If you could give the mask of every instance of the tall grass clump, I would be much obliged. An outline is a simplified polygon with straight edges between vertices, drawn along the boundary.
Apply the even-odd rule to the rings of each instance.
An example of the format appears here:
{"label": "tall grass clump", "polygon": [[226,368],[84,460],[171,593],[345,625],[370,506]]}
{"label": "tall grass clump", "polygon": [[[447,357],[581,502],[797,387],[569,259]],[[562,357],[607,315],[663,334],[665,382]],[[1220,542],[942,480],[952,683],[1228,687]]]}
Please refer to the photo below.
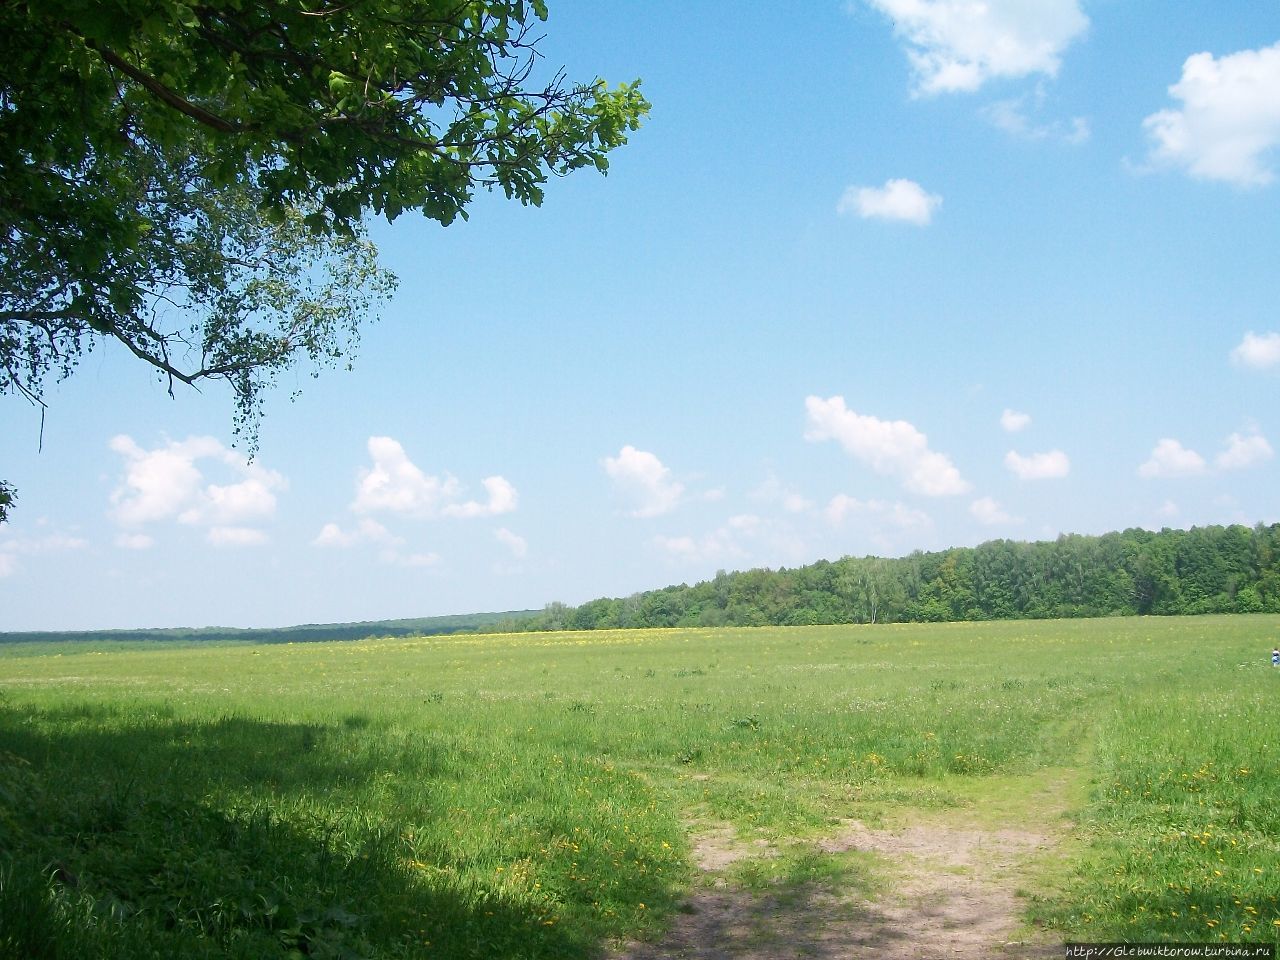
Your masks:
{"label": "tall grass clump", "polygon": [[1139,941],[1258,941],[1280,943],[1280,765],[1275,761],[1280,744],[1280,670],[1271,671],[1256,650],[1241,658],[1220,658],[1203,651],[1197,669],[1164,674],[1160,683],[1139,683],[1099,718],[1094,795],[1087,812],[1093,831],[1093,855],[1084,861],[1079,877],[1063,901],[1056,921],[1100,938]]}

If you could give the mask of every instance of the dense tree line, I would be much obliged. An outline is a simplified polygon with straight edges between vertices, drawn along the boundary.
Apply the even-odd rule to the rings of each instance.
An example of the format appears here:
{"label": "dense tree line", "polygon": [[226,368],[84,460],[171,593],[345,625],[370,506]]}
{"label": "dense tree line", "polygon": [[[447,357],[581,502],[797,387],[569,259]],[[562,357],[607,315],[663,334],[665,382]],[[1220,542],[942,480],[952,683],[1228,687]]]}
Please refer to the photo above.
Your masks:
{"label": "dense tree line", "polygon": [[902,558],[850,557],[791,569],[718,572],[715,578],[691,586],[683,584],[621,598],[598,598],[575,608],[559,603],[549,604],[539,616],[502,625],[516,630],[691,626],[824,624],[1263,612],[1280,613],[1280,523],[1251,528],[1238,525],[1155,531],[1133,529],[1097,536],[1067,535],[1043,542],[992,541],[976,547],[913,553]]}
{"label": "dense tree line", "polygon": [[421,618],[330,624],[309,624],[278,628],[231,628],[225,627],[130,629],[79,631],[0,632],[0,644],[70,642],[129,643],[213,643],[230,642],[266,644],[361,640],[375,638],[435,636],[478,633],[495,630],[498,623],[512,624],[533,616],[542,616],[540,611],[530,610],[441,616]]}

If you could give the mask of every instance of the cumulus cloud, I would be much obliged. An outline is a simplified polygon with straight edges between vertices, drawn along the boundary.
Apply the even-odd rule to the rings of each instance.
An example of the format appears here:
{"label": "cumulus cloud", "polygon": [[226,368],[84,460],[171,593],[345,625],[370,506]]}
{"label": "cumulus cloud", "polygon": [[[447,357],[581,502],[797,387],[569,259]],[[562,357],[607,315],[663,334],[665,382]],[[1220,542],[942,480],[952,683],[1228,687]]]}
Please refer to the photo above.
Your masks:
{"label": "cumulus cloud", "polygon": [[1206,463],[1203,457],[1195,451],[1184,447],[1177,439],[1164,438],[1158,441],[1149,458],[1138,469],[1138,474],[1145,478],[1164,478],[1188,476],[1202,474],[1206,469]]}
{"label": "cumulus cloud", "polygon": [[652,452],[639,450],[630,445],[624,445],[616,457],[605,457],[601,463],[619,495],[632,506],[630,515],[643,518],[654,517],[671,512],[681,501],[684,491],[683,485],[673,479],[671,472]]}
{"label": "cumulus cloud", "polygon": [[472,500],[446,505],[443,510],[444,515],[465,518],[496,516],[514,511],[517,507],[518,495],[515,487],[501,476],[491,476],[480,481],[488,494],[485,503]]}
{"label": "cumulus cloud", "polygon": [[375,436],[368,439],[367,448],[373,463],[371,467],[361,469],[358,476],[356,497],[351,508],[360,513],[383,511],[425,516],[433,516],[442,503],[458,496],[459,484],[455,478],[428,476],[410,460],[401,444],[391,437]]}
{"label": "cumulus cloud", "polygon": [[1025,413],[1019,412],[1006,408],[1001,415],[1000,422],[1002,427],[1006,432],[1015,433],[1021,431],[1030,425],[1032,419],[1030,415]]}
{"label": "cumulus cloud", "polygon": [[[1204,457],[1194,450],[1186,448],[1176,439],[1164,438],[1157,443],[1150,456],[1138,469],[1139,475],[1146,478],[1172,478],[1202,475],[1209,472],[1209,466]],[[1254,428],[1242,432],[1235,432],[1226,438],[1224,447],[1214,459],[1213,466],[1217,472],[1224,472],[1245,469],[1271,459],[1275,454],[1268,440]]]}
{"label": "cumulus cloud", "polygon": [[865,463],[879,474],[895,477],[910,491],[928,496],[944,496],[964,493],[971,488],[947,456],[929,449],[927,436],[907,421],[888,421],[850,411],[841,395],[825,399],[810,395],[806,400],[807,420],[805,439],[814,442],[834,440],[856,459]]}
{"label": "cumulus cloud", "polygon": [[266,472],[253,475],[238,483],[226,485],[208,484],[197,503],[180,513],[178,518],[180,522],[196,525],[217,525],[235,524],[239,521],[268,519],[275,513],[276,499],[273,490],[279,486],[279,475]]}
{"label": "cumulus cloud", "polygon": [[1280,332],[1270,332],[1259,335],[1250,330],[1244,336],[1241,342],[1231,351],[1231,359],[1237,364],[1258,369],[1266,369],[1280,365]]}
{"label": "cumulus cloud", "polygon": [[1226,447],[1215,459],[1215,466],[1221,471],[1244,469],[1272,458],[1275,454],[1268,441],[1259,433],[1253,432],[1247,434],[1233,433],[1228,437]]}
{"label": "cumulus cloud", "polygon": [[1280,139],[1280,43],[1256,50],[1246,50],[1216,58],[1209,52],[1195,53],[1184,62],[1180,80],[1168,88],[1170,95],[1182,105],[1155,113],[1144,119],[1144,128],[1153,142],[1150,154],[1153,163],[1183,168],[1193,177],[1230,183],[1239,186],[1261,186],[1275,179],[1270,159]]}
{"label": "cumulus cloud", "polygon": [[520,559],[524,558],[528,552],[527,540],[504,527],[495,531],[495,537],[509,549],[513,557]]}
{"label": "cumulus cloud", "polygon": [[223,445],[212,437],[193,437],[178,443],[172,442],[148,452],[127,435],[118,435],[109,440],[109,448],[126,459],[125,481],[112,494],[114,519],[123,524],[139,524],[173,518],[188,505],[198,499],[203,483],[203,475],[194,462],[202,458],[219,458],[224,452]]}
{"label": "cumulus cloud", "polygon": [[464,500],[462,487],[456,477],[428,475],[412,462],[399,442],[389,436],[369,437],[367,448],[373,462],[370,467],[361,469],[358,475],[356,497],[350,507],[357,513],[387,512],[425,518],[441,515],[462,518],[489,517],[516,510],[518,500],[516,488],[502,476],[487,477],[482,482],[488,498],[484,501]]}
{"label": "cumulus cloud", "polygon": [[990,497],[984,497],[973,501],[969,508],[970,514],[981,523],[985,525],[995,525],[1019,523],[1021,520],[1007,513],[996,500]]}
{"label": "cumulus cloud", "polygon": [[[277,505],[276,494],[289,486],[282,474],[249,462],[211,437],[199,436],[180,441],[169,441],[149,451],[127,435],[117,435],[108,446],[125,460],[124,478],[111,495],[112,517],[122,527],[130,528],[167,521],[206,528],[209,541],[219,545],[244,545],[263,542],[267,537],[256,525],[273,518]],[[116,542],[131,549],[142,549],[150,545],[148,536],[134,532]],[[235,482],[210,482],[204,472],[209,469],[231,474]]]}
{"label": "cumulus cloud", "polygon": [[865,219],[878,219],[911,223],[920,226],[929,225],[934,212],[942,203],[942,196],[927,193],[918,183],[908,179],[890,179],[881,187],[848,187],[837,203],[837,212],[842,215],[854,213]]}
{"label": "cumulus cloud", "polygon": [[916,92],[922,94],[975,91],[992,78],[1021,78],[1035,74],[1056,76],[1064,50],[1087,29],[1089,22],[1076,0],[868,0],[869,4],[889,17],[908,46],[908,55],[916,77]]}
{"label": "cumulus cloud", "polygon": [[1070,462],[1068,456],[1060,450],[1055,450],[1023,456],[1015,451],[1008,451],[1004,460],[1006,467],[1019,478],[1025,480],[1053,479],[1068,476],[1070,469]]}

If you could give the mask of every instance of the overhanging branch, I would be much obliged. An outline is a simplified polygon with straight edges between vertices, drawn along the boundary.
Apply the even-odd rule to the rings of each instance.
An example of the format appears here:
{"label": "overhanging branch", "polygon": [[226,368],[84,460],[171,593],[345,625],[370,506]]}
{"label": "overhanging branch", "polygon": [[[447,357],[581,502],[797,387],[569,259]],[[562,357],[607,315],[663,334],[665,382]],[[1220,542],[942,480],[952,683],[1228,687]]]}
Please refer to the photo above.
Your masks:
{"label": "overhanging branch", "polygon": [[153,77],[123,59],[109,49],[88,38],[84,38],[86,46],[98,53],[105,62],[119,70],[137,82],[163,102],[200,123],[224,133],[234,133],[242,130],[241,126],[192,103]]}

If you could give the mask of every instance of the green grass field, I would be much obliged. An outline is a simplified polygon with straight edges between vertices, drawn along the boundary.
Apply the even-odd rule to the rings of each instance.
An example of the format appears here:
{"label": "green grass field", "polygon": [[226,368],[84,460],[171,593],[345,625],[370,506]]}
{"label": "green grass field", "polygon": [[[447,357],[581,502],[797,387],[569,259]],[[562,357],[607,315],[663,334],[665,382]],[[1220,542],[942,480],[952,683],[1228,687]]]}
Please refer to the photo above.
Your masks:
{"label": "green grass field", "polygon": [[[1032,919],[1062,940],[1280,941],[1280,674],[1267,657],[1280,632],[1277,616],[537,634],[279,645],[18,645],[0,649],[0,955],[14,957],[594,957],[614,938],[657,937],[694,879],[689,840],[700,824],[731,824],[739,834],[791,846],[830,832],[842,817],[874,822],[956,809],[995,818],[1034,815],[1031,785],[1050,770],[1067,779],[1076,841],[1040,873],[1029,901]],[[823,875],[810,856],[779,861],[798,885]]]}

